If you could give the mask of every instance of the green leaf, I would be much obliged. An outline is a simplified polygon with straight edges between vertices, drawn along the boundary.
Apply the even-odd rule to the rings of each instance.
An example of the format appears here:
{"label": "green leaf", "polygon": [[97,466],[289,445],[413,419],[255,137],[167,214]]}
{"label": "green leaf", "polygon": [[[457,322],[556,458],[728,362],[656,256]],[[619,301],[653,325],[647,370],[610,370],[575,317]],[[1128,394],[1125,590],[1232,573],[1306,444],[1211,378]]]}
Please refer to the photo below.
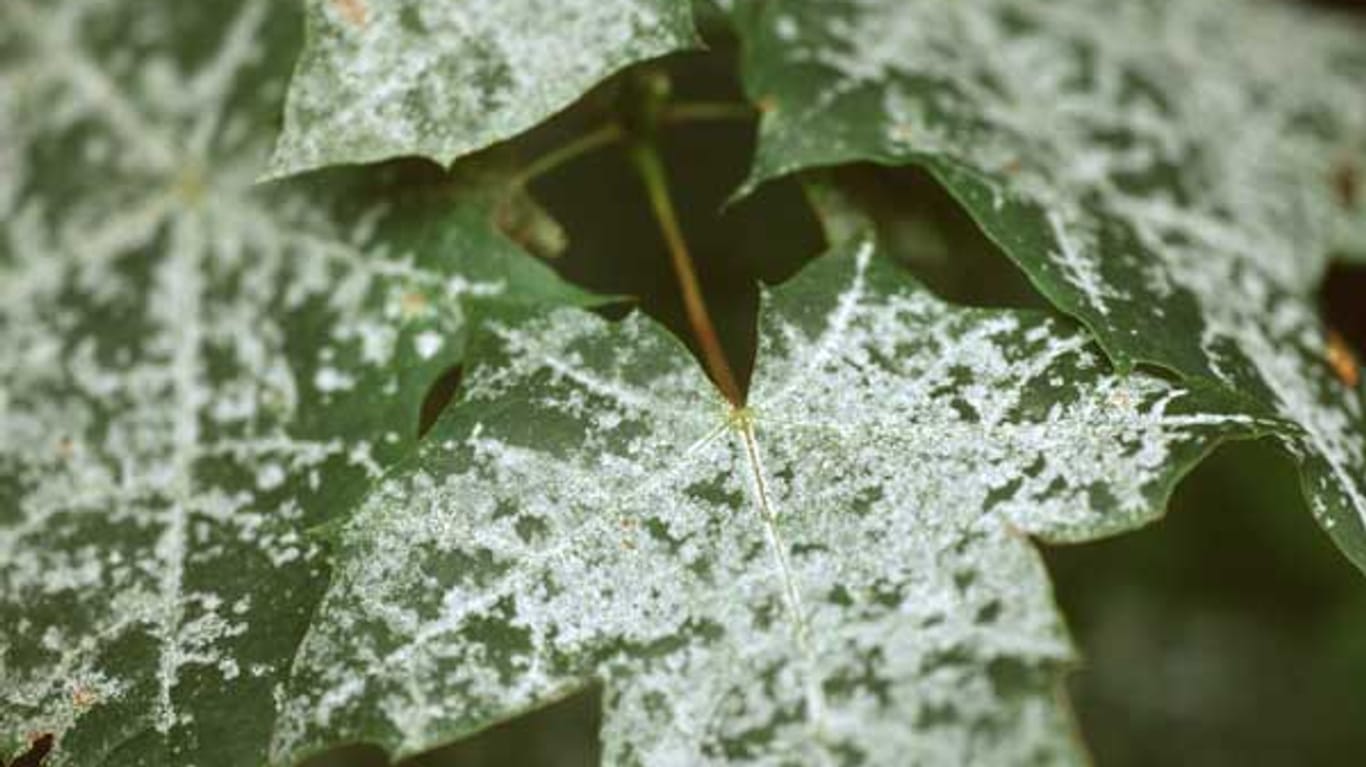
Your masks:
{"label": "green leaf", "polygon": [[308,0],[307,40],[290,88],[285,123],[269,172],[278,176],[331,164],[368,162],[404,155],[419,155],[444,163],[527,130],[568,105],[602,79],[625,66],[696,45],[689,3],[674,0],[461,0]]}
{"label": "green leaf", "polygon": [[319,546],[306,530],[346,515],[373,476],[413,447],[425,387],[462,358],[468,319],[484,302],[581,303],[588,299],[500,235],[492,220],[508,191],[494,171],[470,169],[458,180],[425,166],[330,174],[266,188],[252,185],[265,158],[299,19],[285,2],[125,4],[8,0],[0,10],[0,240],[0,626],[0,762],[23,750],[29,733],[56,733],[52,765],[242,765],[262,762],[275,717],[274,698],[326,581]]}
{"label": "green leaf", "polygon": [[1303,429],[1285,442],[1300,461],[1312,510],[1348,557],[1366,569],[1366,433],[1361,392],[1335,375],[1313,295],[1331,253],[1366,253],[1366,202],[1346,186],[1366,164],[1366,26],[1268,2],[1242,1],[1116,3],[1088,0],[1046,4],[1009,0],[963,3],[890,0],[818,0],[804,3],[737,2],[748,90],[766,108],[753,182],[808,167],[868,159],[889,165],[915,163],[931,170],[1056,306],[1084,322],[1120,368],[1148,362],[1240,395]]}
{"label": "green leaf", "polygon": [[637,314],[616,325],[578,311],[502,314],[474,346],[467,395],[445,415],[419,453],[387,476],[342,533],[331,588],[301,649],[274,753],[282,761],[339,740],[371,740],[402,756],[463,736],[595,681],[605,684],[604,760],[610,764],[810,763],[1020,764],[1080,761],[1056,687],[1073,656],[1041,563],[1025,535],[1073,542],[1131,529],[1159,515],[1174,482],[1221,439],[1256,436],[1271,428],[1217,395],[1197,393],[1144,373],[1114,374],[1083,333],[1042,315],[946,306],[856,239],[762,299],[759,356],[749,409],[730,411],[680,342]]}

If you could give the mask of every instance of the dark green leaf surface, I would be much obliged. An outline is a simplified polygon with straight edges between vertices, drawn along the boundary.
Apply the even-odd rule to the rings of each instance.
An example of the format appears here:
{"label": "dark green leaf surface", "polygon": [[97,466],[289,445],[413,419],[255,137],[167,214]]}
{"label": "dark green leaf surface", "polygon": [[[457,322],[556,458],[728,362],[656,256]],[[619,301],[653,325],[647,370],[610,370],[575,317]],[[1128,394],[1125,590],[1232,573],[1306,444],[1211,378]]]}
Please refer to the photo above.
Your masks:
{"label": "dark green leaf surface", "polygon": [[421,155],[443,163],[527,130],[569,104],[602,79],[627,65],[696,45],[689,2],[665,0],[308,0],[308,37],[289,92],[285,126],[272,162],[271,174],[282,175],[331,164],[369,162],[404,155]]}
{"label": "dark green leaf surface", "polygon": [[1238,393],[1303,430],[1285,443],[1299,460],[1314,514],[1352,560],[1366,568],[1366,442],[1362,398],[1328,361],[1328,342],[1315,311],[1314,293],[1330,254],[1366,252],[1366,215],[1354,181],[1366,155],[1366,31],[1360,23],[1256,0],[1163,0],[1119,4],[1094,0],[1042,3],[1011,0],[953,3],[912,0],[820,0],[802,3],[742,2],[734,7],[745,46],[747,88],[766,109],[754,179],[856,159],[925,165],[937,176],[1056,306],[1086,323],[1116,364],[1151,363]]}
{"label": "dark green leaf surface", "polygon": [[277,691],[325,582],[319,547],[305,531],[346,514],[369,480],[414,444],[419,404],[430,381],[462,358],[468,316],[483,300],[582,302],[585,298],[498,234],[491,219],[505,187],[494,173],[454,181],[426,166],[324,174],[299,183],[252,186],[265,157],[299,22],[289,3],[200,4],[7,1],[0,13],[0,465],[0,761],[16,755],[31,734],[56,733],[52,765],[249,765],[262,761],[276,714]]}
{"label": "dark green leaf surface", "polygon": [[605,684],[604,760],[611,764],[1053,764],[1080,760],[1055,688],[1072,652],[1028,534],[1077,541],[1130,529],[1158,515],[1175,481],[1221,438],[1254,436],[1271,427],[1221,401],[1140,373],[1115,375],[1082,333],[1036,314],[949,308],[878,257],[860,236],[763,298],[759,353],[749,409],[731,411],[681,344],[639,314],[615,325],[581,312],[503,314],[473,348],[470,387],[416,455],[386,477],[340,536],[336,578],[302,648],[275,748],[283,762],[339,739],[377,742],[397,754],[410,754],[472,732],[597,680]]}

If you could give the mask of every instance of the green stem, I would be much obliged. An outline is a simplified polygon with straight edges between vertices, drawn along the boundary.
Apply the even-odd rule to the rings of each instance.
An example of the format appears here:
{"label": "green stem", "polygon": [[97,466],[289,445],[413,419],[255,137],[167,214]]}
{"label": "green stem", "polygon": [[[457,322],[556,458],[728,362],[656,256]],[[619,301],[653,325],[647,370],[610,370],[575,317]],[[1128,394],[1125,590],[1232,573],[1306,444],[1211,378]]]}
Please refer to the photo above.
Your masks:
{"label": "green stem", "polygon": [[[625,138],[625,132],[616,124],[607,124],[560,146],[533,160],[518,172],[511,183],[514,188],[522,186],[580,157],[619,142]],[[752,106],[742,103],[720,102],[675,103],[666,107],[660,117],[661,123],[670,124],[716,121],[735,121],[752,119],[758,114]]]}
{"label": "green stem", "polygon": [[680,285],[687,319],[701,350],[704,364],[708,372],[724,396],[737,408],[744,405],[743,392],[729,364],[702,295],[694,264],[687,248],[668,189],[667,173],[658,152],[652,143],[638,139],[629,145],[629,155],[646,189],[649,199],[669,252],[674,271]]}
{"label": "green stem", "polygon": [[519,187],[581,156],[613,144],[621,140],[624,134],[616,124],[607,124],[562,145],[537,158],[528,164],[514,177],[512,187]]}

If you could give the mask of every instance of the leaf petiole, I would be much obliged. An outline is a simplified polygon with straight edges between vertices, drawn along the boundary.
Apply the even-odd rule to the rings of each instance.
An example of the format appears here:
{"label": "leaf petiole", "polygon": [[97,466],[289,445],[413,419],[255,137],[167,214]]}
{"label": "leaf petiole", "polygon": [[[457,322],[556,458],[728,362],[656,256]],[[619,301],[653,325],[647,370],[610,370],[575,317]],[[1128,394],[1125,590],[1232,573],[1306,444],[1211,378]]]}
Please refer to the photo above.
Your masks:
{"label": "leaf petiole", "polygon": [[628,154],[644,185],[657,221],[663,234],[673,268],[681,290],[688,322],[700,347],[705,367],[724,396],[737,408],[743,407],[744,395],[727,359],[703,297],[693,262],[682,233],[668,188],[667,172],[655,146],[647,140],[635,140],[628,147]]}
{"label": "leaf petiole", "polygon": [[[537,157],[520,170],[513,179],[513,187],[518,188],[582,156],[618,143],[626,137],[625,131],[616,123],[609,123],[595,129]],[[678,124],[704,122],[742,121],[752,119],[757,115],[756,109],[749,104],[737,102],[697,102],[671,104],[664,107],[659,117],[661,124]]]}
{"label": "leaf petiole", "polygon": [[513,188],[523,187],[529,182],[556,169],[577,158],[619,142],[625,136],[618,124],[610,123],[589,132],[542,155],[529,163],[517,173],[513,180]]}

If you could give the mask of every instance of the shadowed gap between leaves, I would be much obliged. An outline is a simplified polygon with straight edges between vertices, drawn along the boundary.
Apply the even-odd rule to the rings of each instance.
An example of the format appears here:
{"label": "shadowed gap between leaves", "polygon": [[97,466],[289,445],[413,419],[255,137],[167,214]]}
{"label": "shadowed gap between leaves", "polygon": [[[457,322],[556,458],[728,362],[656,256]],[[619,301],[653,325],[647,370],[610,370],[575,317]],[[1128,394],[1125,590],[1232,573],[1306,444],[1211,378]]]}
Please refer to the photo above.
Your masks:
{"label": "shadowed gap between leaves", "polygon": [[1320,302],[1330,334],[1330,347],[1327,351],[1328,361],[1343,382],[1354,387],[1362,384],[1361,362],[1366,356],[1366,267],[1334,263],[1328,272],[1320,292]]}
{"label": "shadowed gap between leaves", "polygon": [[[669,175],[669,190],[726,356],[742,386],[747,388],[754,362],[759,285],[784,281],[827,248],[823,230],[800,183],[792,179],[776,181],[740,203],[725,205],[748,171],[754,147],[756,120],[732,114],[715,119],[691,119],[661,126],[658,147]],[[530,237],[517,210],[501,210],[496,221],[503,233],[551,266],[566,280],[600,294],[627,296],[634,300],[596,310],[608,319],[621,319],[636,307],[662,324],[691,349],[702,367],[700,352],[685,313],[678,283],[641,179],[629,161],[622,141],[610,141],[529,179],[527,191],[556,227],[554,248],[542,247],[541,237]],[[719,28],[711,28],[707,53],[674,55],[648,66],[665,70],[672,85],[672,104],[730,106],[742,114],[746,105],[737,77],[734,45]],[[489,151],[516,154],[524,168],[620,118],[615,106],[622,87],[640,67],[611,78],[546,124]],[[422,435],[459,395],[460,373],[450,370],[429,385],[418,431]]]}
{"label": "shadowed gap between leaves", "polygon": [[[50,733],[43,733],[31,738],[29,748],[9,763],[7,767],[42,767],[45,762],[55,743],[54,736]],[[5,764],[0,759],[0,767]]]}
{"label": "shadowed gap between leaves", "polygon": [[[755,124],[752,119],[662,125],[658,144],[669,178],[669,188],[709,311],[717,327],[723,349],[743,389],[753,371],[759,283],[780,283],[825,249],[823,232],[800,185],[794,179],[776,183],[734,206],[724,207],[731,192],[744,178],[753,150]],[[640,180],[620,145],[582,156],[534,182],[530,191],[567,233],[568,248],[554,264],[564,277],[594,291],[634,296],[640,309],[666,326],[700,356],[664,242]],[[665,63],[676,103],[743,103],[731,58],[721,52],[672,56]],[[608,317],[622,318],[632,307],[622,306],[607,310]]]}
{"label": "shadowed gap between leaves", "polygon": [[[824,230],[798,178],[784,178],[767,183],[750,196],[725,209],[725,202],[747,172],[753,148],[753,123],[686,125],[665,130],[662,149],[672,177],[672,186],[710,310],[714,314],[729,358],[746,387],[752,374],[757,336],[758,284],[780,284],[827,248]],[[923,170],[859,164],[832,169],[823,174],[869,215],[885,252],[946,301],[967,306],[1053,310],[1018,268],[986,237],[956,200]],[[696,351],[662,243],[639,184],[622,153],[607,151],[581,159],[533,184],[533,192],[568,234],[568,248],[556,264],[564,277],[593,290],[638,296],[641,309],[661,322]],[[631,307],[617,307],[608,316],[622,317]]]}
{"label": "shadowed gap between leaves", "polygon": [[1366,0],[1303,0],[1305,4],[1343,11],[1362,13],[1366,12]]}
{"label": "shadowed gap between leaves", "polygon": [[[755,121],[685,123],[663,127],[660,147],[671,178],[670,185],[710,311],[714,315],[727,356],[746,388],[754,365],[759,284],[779,284],[827,248],[823,227],[799,178],[777,179],[728,207],[726,202],[748,172],[754,149]],[[662,323],[697,353],[663,243],[640,183],[620,147],[610,147],[579,157],[533,182],[531,192],[563,229],[568,247],[552,263],[565,278],[597,292],[635,296],[641,309]],[[1023,275],[980,230],[958,203],[928,174],[916,168],[889,168],[861,164],[833,169],[824,174],[869,215],[887,252],[945,300],[969,306],[1051,309]],[[672,56],[664,62],[678,103],[740,103],[744,97],[735,78],[734,53],[721,42],[707,53]],[[551,147],[583,132],[590,122],[574,110],[527,139]],[[605,310],[608,317],[622,318],[632,307],[628,305]],[[601,105],[605,96],[586,100]]]}
{"label": "shadowed gap between leaves", "polygon": [[463,366],[456,365],[443,372],[429,387],[424,397],[421,407],[417,432],[418,440],[425,436],[448,405],[457,398],[463,379]]}
{"label": "shadowed gap between leaves", "polygon": [[[681,122],[661,126],[658,146],[670,177],[670,191],[727,359],[746,391],[753,371],[756,348],[759,284],[780,284],[828,248],[824,228],[799,178],[777,178],[731,206],[726,203],[748,173],[754,151],[756,119]],[[528,191],[557,225],[555,249],[547,249],[528,239],[518,217],[500,214],[498,222],[505,234],[541,257],[569,281],[599,293],[630,296],[636,301],[599,310],[602,315],[618,320],[637,307],[666,327],[701,358],[662,239],[643,187],[620,142],[610,142],[530,180]],[[1019,269],[991,242],[954,198],[926,172],[914,167],[891,168],[862,163],[821,172],[870,217],[885,251],[943,299],[959,305],[1053,310]],[[674,104],[744,105],[734,43],[722,26],[706,27],[708,52],[673,55],[648,66],[668,73]],[[528,164],[618,119],[613,105],[635,68],[607,81],[551,121],[495,150],[511,150]],[[458,396],[459,373],[452,370],[432,383],[427,395],[419,431],[424,434],[444,408]]]}
{"label": "shadowed gap between leaves", "polygon": [[890,167],[867,162],[833,168],[827,175],[872,221],[883,249],[940,298],[957,305],[991,308],[1028,309],[1053,313],[1052,307],[1029,281],[1025,274],[987,237],[965,209],[927,172],[915,166]]}

